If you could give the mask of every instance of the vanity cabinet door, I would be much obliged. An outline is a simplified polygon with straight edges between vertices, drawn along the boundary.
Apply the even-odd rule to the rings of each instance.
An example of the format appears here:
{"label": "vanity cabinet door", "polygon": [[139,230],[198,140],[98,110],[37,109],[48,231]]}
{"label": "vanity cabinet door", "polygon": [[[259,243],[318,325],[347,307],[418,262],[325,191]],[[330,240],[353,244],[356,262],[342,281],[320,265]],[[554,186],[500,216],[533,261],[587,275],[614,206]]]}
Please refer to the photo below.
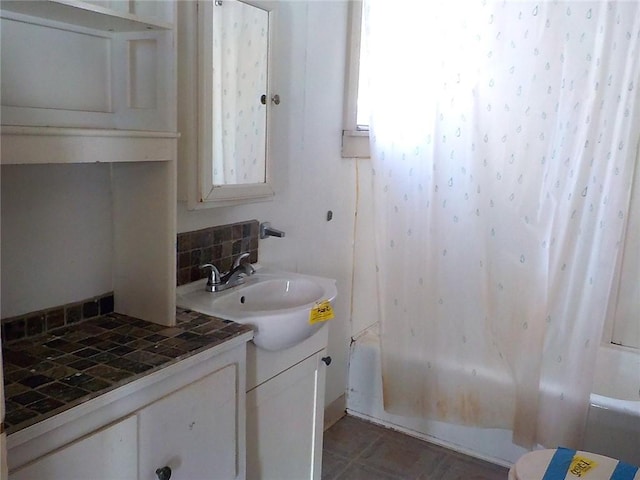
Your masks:
{"label": "vanity cabinet door", "polygon": [[134,480],[137,478],[137,419],[134,415],[107,427],[51,453],[10,473],[9,480],[76,480],[109,479]]}
{"label": "vanity cabinet door", "polygon": [[324,414],[325,367],[321,359],[327,350],[322,350],[304,360],[264,383],[247,392],[247,478],[254,480],[308,480],[321,478],[323,418]]}
{"label": "vanity cabinet door", "polygon": [[[231,364],[151,404],[138,412],[139,430],[139,480],[155,480],[165,477],[171,471],[171,479],[213,479],[217,480],[243,478],[244,470],[239,463],[239,456],[238,364]],[[156,473],[159,468],[165,470]]]}

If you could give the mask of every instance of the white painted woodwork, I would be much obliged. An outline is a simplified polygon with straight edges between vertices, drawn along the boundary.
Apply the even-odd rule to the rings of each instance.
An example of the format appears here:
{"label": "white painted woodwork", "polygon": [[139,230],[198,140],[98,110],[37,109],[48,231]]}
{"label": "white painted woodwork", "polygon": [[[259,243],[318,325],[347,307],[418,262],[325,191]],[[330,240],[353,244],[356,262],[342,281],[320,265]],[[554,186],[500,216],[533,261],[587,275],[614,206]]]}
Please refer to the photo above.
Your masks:
{"label": "white painted woodwork", "polygon": [[[110,163],[111,212],[107,217],[113,224],[113,249],[106,260],[113,266],[91,274],[101,278],[106,274],[113,278],[107,288],[81,295],[83,287],[65,284],[66,294],[47,299],[49,303],[44,306],[28,299],[37,295],[31,286],[22,286],[18,296],[20,305],[10,305],[8,309],[18,314],[67,303],[66,295],[77,301],[114,290],[117,311],[164,325],[175,324],[176,157],[177,153],[176,112],[176,43],[175,38],[176,2],[51,0],[47,1],[3,1],[0,7],[1,63],[2,131],[0,163],[4,165]],[[62,204],[55,202],[34,207],[37,211],[62,209]],[[3,247],[3,258],[13,253]],[[94,190],[102,190],[104,185],[93,185]],[[91,204],[92,198],[84,198],[84,204]],[[47,285],[40,285],[41,290],[50,291]],[[16,199],[5,198],[10,203]]]}
{"label": "white painted woodwork", "polygon": [[[54,456],[79,440],[91,438],[92,434],[126,418],[136,418],[137,431],[128,436],[127,445],[135,459],[133,476],[96,475],[83,478],[126,478],[155,479],[155,469],[170,463],[175,471],[206,472],[213,458],[223,464],[229,473],[232,469],[236,476],[223,477],[241,480],[245,478],[245,434],[246,343],[253,335],[247,333],[150,374],[135,381],[19,431],[8,437],[8,461],[11,474],[42,459]],[[65,473],[81,467],[75,463],[86,463],[104,454],[100,449],[89,449],[73,461],[70,457],[65,464],[68,469],[52,478],[71,478]],[[181,476],[176,473],[175,478],[204,478],[198,474]],[[233,428],[234,435],[228,435]],[[155,467],[155,461],[162,463]],[[153,472],[147,472],[153,465]]]}
{"label": "white painted woodwork", "polygon": [[0,158],[1,164],[52,164],[75,163],[107,163],[130,162],[169,161],[175,159],[178,134],[170,132],[133,131],[68,128],[16,126],[1,126],[2,137]]}
{"label": "white painted woodwork", "polygon": [[59,479],[72,480],[103,479],[135,479],[137,474],[137,416],[132,416],[92,434],[41,458],[11,473],[9,480],[55,480]]}
{"label": "white painted woodwork", "polygon": [[266,351],[258,348],[251,342],[247,344],[247,478],[258,480],[305,479],[319,479],[321,472],[325,384],[327,367],[321,360],[326,354],[328,331],[326,326],[306,340],[291,348],[275,352]]}
{"label": "white painted woodwork", "polygon": [[247,393],[247,478],[265,480],[298,479],[321,479],[322,435],[323,423],[325,375],[325,367],[321,360],[327,350],[321,350]]}
{"label": "white painted woodwork", "polygon": [[237,460],[239,458],[238,445],[237,365],[232,364],[144,408],[138,413],[139,425],[139,479],[152,479],[157,469],[166,466],[170,467],[175,478],[196,479],[214,478],[220,480],[237,478],[238,471]]}
{"label": "white painted woodwork", "polygon": [[[111,112],[110,73],[111,42],[109,38],[81,32],[50,28],[44,29],[39,25],[5,19],[2,23],[3,54],[2,59],[2,106],[27,107],[42,109],[84,110],[90,112]],[[39,48],[14,48],[21,45],[32,45],[40,42]]]}
{"label": "white painted woodwork", "polygon": [[[187,201],[188,208],[194,210],[216,207],[240,205],[246,203],[266,201],[272,199],[274,192],[271,165],[271,139],[270,135],[271,105],[267,101],[266,161],[266,179],[264,183],[230,185],[213,185],[213,173],[212,108],[202,108],[213,103],[213,96],[218,94],[212,90],[214,65],[212,31],[213,25],[212,18],[213,0],[178,2],[178,127],[182,134],[179,150],[179,186],[178,199]],[[270,45],[273,41],[275,25],[275,2],[254,2],[258,7],[269,11]],[[269,67],[268,78],[275,59],[270,46],[268,63]],[[270,99],[274,92],[266,92]],[[272,90],[270,78],[267,87]]]}
{"label": "white painted woodwork", "polygon": [[113,220],[114,234],[113,273],[113,287],[116,311],[149,321],[165,325],[175,325],[175,299],[176,275],[175,244],[176,240],[175,225],[176,207],[175,162],[158,162],[154,163],[124,163],[112,164]]}
{"label": "white painted woodwork", "polygon": [[[129,6],[155,16],[149,19],[80,1],[65,0],[61,1],[6,1],[0,7],[0,30],[3,52],[1,59],[2,125],[10,125],[176,132],[176,51],[174,26],[175,2],[142,2],[157,4],[152,7],[142,7],[139,2],[128,2]],[[159,17],[164,19],[159,23],[154,20]]]}
{"label": "white painted woodwork", "polygon": [[[2,168],[7,180],[13,179],[15,183],[5,183],[2,193],[4,224],[15,227],[2,231],[2,253],[7,262],[1,277],[11,278],[11,282],[2,282],[3,316],[11,316],[73,302],[114,290],[116,311],[163,325],[173,325],[175,321],[175,221],[176,215],[175,188],[175,160],[163,161],[126,162],[97,165],[8,165]],[[40,288],[34,290],[31,272],[45,269],[39,278]],[[28,141],[39,137],[24,135],[26,149],[21,154],[27,156],[35,142]],[[40,237],[35,255],[23,246]],[[175,159],[175,139],[171,139],[173,150],[167,155]],[[68,136],[55,136],[67,141]],[[47,150],[43,143],[41,152]]]}
{"label": "white painted woodwork", "polygon": [[93,165],[2,165],[0,198],[2,227],[0,231],[0,244],[2,265],[0,270],[1,316],[7,318],[91,298],[113,290],[113,240],[111,174],[109,164]]}
{"label": "white painted woodwork", "polygon": [[129,73],[129,78],[128,107],[139,109],[154,109],[158,104],[156,79],[158,50],[157,42],[151,39],[139,39],[128,41]]}
{"label": "white painted woodwork", "polygon": [[251,390],[257,386],[262,384],[317,352],[326,348],[328,341],[329,325],[326,325],[307,339],[294,346],[287,349],[273,352],[257,348],[253,342],[249,343],[247,349],[247,390]]}
{"label": "white painted woodwork", "polygon": [[[103,3],[118,3],[116,2],[92,2],[68,0],[29,1],[17,0],[9,1],[5,0],[2,5],[3,9],[48,20],[53,20],[103,31],[118,32],[153,30],[167,30],[172,28],[171,22],[151,21],[144,17],[99,5]],[[121,6],[131,2],[120,1]]]}

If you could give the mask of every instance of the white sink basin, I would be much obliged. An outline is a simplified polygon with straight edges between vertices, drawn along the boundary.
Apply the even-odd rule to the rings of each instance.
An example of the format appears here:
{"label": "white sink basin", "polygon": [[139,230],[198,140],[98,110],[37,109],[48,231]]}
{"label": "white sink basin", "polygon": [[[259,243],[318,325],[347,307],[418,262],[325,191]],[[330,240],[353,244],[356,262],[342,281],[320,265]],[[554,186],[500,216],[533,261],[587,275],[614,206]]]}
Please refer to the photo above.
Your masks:
{"label": "white sink basin", "polygon": [[221,292],[213,293],[205,291],[206,280],[195,282],[178,288],[177,305],[224,319],[232,320],[238,323],[251,325],[255,331],[253,341],[258,347],[271,351],[281,350],[294,346],[312,335],[322,327],[325,322],[310,323],[310,311],[317,303],[326,300],[332,303],[337,294],[335,280],[325,278],[274,270],[263,267],[257,269],[255,274],[247,278],[244,284]]}

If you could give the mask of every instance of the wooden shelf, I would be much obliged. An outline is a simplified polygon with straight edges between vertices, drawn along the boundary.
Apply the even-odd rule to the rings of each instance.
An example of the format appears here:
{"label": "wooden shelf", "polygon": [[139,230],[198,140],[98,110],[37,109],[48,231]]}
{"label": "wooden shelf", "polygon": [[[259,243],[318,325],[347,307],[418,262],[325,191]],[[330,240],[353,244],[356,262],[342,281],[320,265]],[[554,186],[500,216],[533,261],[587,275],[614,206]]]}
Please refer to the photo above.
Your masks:
{"label": "wooden shelf", "polygon": [[2,10],[10,11],[16,13],[84,27],[107,32],[129,32],[155,30],[171,30],[174,25],[164,22],[151,21],[132,14],[124,13],[85,2],[73,0],[37,0],[33,1],[15,0],[3,0],[1,6]]}
{"label": "wooden shelf", "polygon": [[176,158],[176,152],[178,133],[171,132],[140,131],[24,126],[1,126],[0,161],[1,165],[20,164],[51,164],[100,163],[170,161]]}

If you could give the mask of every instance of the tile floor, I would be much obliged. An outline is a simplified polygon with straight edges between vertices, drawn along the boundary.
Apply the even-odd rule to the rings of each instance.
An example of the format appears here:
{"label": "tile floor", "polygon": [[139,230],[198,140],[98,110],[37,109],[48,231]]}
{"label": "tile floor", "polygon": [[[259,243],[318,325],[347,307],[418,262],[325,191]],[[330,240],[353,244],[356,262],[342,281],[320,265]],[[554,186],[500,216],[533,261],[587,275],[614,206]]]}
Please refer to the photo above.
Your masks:
{"label": "tile floor", "polygon": [[351,416],[346,416],[324,433],[322,480],[506,480],[508,472],[506,468],[472,458]]}

